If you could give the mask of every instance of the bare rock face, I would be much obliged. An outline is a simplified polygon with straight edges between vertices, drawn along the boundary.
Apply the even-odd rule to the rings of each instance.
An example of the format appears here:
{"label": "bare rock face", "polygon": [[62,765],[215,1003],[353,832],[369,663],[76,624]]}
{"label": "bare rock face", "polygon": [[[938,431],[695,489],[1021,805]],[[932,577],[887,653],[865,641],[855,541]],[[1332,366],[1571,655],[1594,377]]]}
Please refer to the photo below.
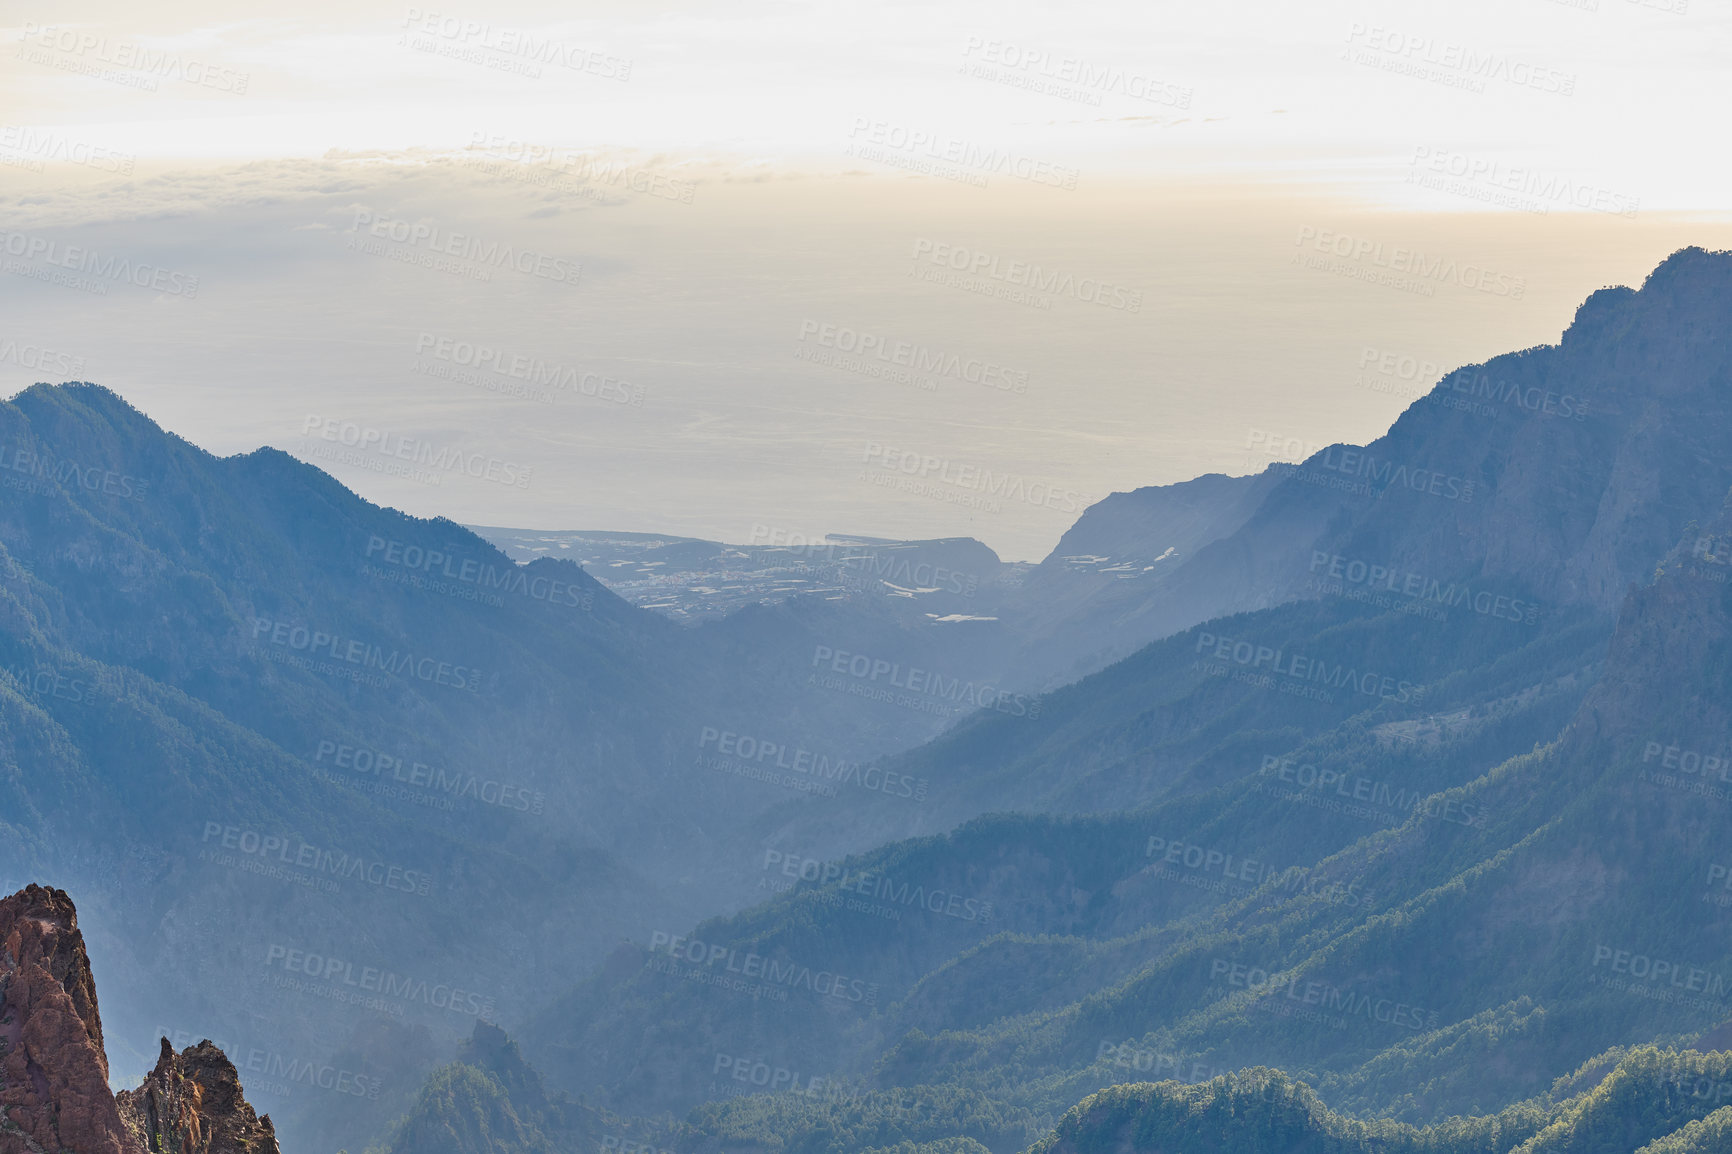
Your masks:
{"label": "bare rock face", "polygon": [[164,1039],[162,1057],[139,1091],[111,1095],[95,986],[73,903],[64,891],[32,885],[0,902],[0,1154],[280,1154],[270,1119],[258,1117],[243,1098],[236,1067],[208,1040],[176,1056]]}
{"label": "bare rock face", "polygon": [[116,1097],[120,1115],[142,1149],[159,1154],[280,1154],[270,1117],[259,1118],[243,1096],[237,1069],[218,1047],[206,1039],[176,1055],[167,1039],[163,1039],[158,1063],[138,1091],[123,1091]]}
{"label": "bare rock face", "polygon": [[107,1084],[108,1071],[94,984],[72,901],[64,892],[32,885],[0,903],[0,1117],[0,1154],[76,1151],[80,1154],[132,1154],[134,1148]]}

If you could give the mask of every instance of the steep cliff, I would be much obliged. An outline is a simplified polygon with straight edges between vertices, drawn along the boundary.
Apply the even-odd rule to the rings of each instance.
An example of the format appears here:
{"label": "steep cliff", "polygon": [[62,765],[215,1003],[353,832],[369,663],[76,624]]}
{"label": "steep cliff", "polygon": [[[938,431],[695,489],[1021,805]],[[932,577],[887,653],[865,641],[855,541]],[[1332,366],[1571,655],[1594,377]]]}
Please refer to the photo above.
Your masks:
{"label": "steep cliff", "polygon": [[0,1154],[146,1154],[279,1154],[270,1118],[259,1118],[244,1099],[235,1066],[208,1040],[175,1055],[165,1039],[160,1062],[138,1091],[111,1095],[95,984],[73,903],[64,891],[32,885],[0,902]]}
{"label": "steep cliff", "polygon": [[93,978],[71,899],[61,891],[32,885],[0,903],[0,1091],[0,1153],[76,1150],[81,1154],[130,1154],[135,1148],[107,1085],[108,1070]]}
{"label": "steep cliff", "polygon": [[245,1100],[235,1065],[208,1039],[175,1054],[167,1039],[163,1039],[158,1063],[137,1091],[122,1091],[117,1097],[119,1113],[135,1138],[147,1151],[183,1154],[278,1154],[278,1145],[269,1116],[260,1118]]}

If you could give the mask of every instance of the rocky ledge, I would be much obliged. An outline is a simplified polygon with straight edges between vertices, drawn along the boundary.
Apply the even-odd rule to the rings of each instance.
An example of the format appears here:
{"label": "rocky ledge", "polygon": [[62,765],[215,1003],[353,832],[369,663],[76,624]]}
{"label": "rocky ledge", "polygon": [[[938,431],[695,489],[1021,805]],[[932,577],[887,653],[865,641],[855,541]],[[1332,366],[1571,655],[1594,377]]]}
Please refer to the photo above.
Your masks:
{"label": "rocky ledge", "polygon": [[138,1090],[111,1094],[96,989],[73,903],[64,891],[32,885],[0,902],[0,1154],[280,1154],[269,1116],[259,1117],[244,1098],[236,1067],[208,1040],[175,1054],[165,1038],[157,1065]]}

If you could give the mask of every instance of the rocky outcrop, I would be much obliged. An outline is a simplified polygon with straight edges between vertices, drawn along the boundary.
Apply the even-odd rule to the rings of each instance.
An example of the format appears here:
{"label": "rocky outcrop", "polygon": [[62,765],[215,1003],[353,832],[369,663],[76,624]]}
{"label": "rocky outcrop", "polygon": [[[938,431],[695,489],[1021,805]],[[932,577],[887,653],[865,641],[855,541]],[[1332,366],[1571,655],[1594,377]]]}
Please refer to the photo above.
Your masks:
{"label": "rocky outcrop", "polygon": [[270,1117],[260,1118],[244,1099],[236,1066],[208,1039],[175,1054],[168,1040],[163,1038],[158,1063],[137,1091],[123,1091],[116,1097],[120,1115],[137,1141],[148,1151],[179,1154],[280,1154]]}
{"label": "rocky outcrop", "polygon": [[130,1154],[135,1149],[107,1085],[108,1070],[94,984],[73,904],[64,892],[32,885],[0,903],[0,1097],[0,1154],[76,1151],[80,1154]]}
{"label": "rocky outcrop", "polygon": [[170,1154],[279,1154],[269,1117],[258,1118],[243,1098],[236,1069],[208,1040],[175,1056],[165,1040],[163,1057],[139,1091],[111,1095],[95,985],[73,903],[64,891],[32,885],[0,902],[0,1154]]}

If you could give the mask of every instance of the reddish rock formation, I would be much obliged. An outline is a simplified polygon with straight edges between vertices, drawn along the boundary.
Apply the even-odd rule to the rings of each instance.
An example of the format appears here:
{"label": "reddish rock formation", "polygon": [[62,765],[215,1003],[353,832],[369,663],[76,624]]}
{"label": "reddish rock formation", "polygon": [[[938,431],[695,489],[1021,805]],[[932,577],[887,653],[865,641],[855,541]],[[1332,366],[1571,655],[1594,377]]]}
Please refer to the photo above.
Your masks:
{"label": "reddish rock formation", "polygon": [[208,1041],[174,1056],[165,1039],[162,1057],[139,1091],[112,1096],[94,982],[72,900],[62,891],[33,885],[0,902],[0,1154],[232,1154],[279,1154],[269,1117],[257,1118],[242,1096],[235,1067]]}
{"label": "reddish rock formation", "polygon": [[81,1154],[131,1154],[134,1147],[107,1085],[108,1071],[94,985],[72,902],[64,892],[32,885],[0,903],[0,1097],[0,1153],[73,1150]]}
{"label": "reddish rock formation", "polygon": [[169,1154],[280,1154],[270,1117],[259,1118],[243,1096],[237,1069],[218,1047],[206,1039],[176,1055],[167,1039],[163,1039],[158,1063],[138,1091],[122,1091],[117,1097],[119,1113],[145,1150]]}

